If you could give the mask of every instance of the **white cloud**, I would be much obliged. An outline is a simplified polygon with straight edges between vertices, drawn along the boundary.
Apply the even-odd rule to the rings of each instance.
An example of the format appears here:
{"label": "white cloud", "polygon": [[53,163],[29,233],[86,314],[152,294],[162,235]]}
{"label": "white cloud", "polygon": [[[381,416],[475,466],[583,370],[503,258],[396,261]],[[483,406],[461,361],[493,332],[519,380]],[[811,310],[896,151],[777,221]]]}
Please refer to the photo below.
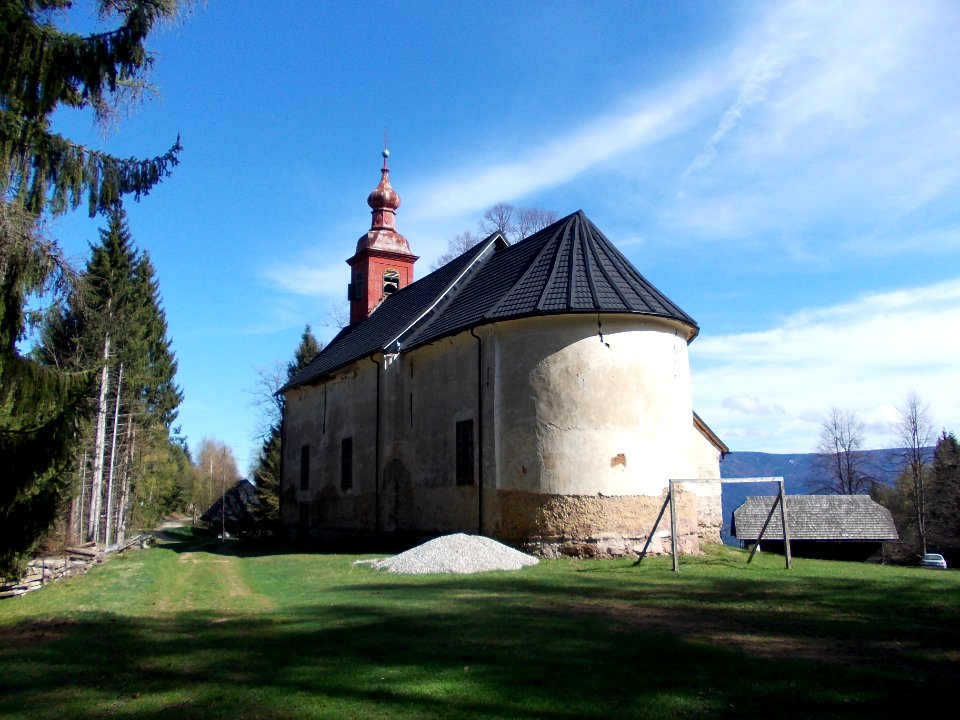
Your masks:
{"label": "white cloud", "polygon": [[757,398],[746,395],[732,396],[723,399],[722,403],[722,407],[751,415],[760,415],[764,416],[777,415],[785,415],[784,409],[777,405],[763,405]]}
{"label": "white cloud", "polygon": [[339,263],[332,266],[328,261],[312,256],[308,256],[294,263],[276,265],[266,268],[263,272],[268,281],[277,288],[285,292],[300,296],[321,296],[325,297],[342,296],[346,293],[345,285],[347,274]]}
{"label": "white cloud", "polygon": [[807,264],[822,262],[842,250],[891,255],[910,251],[912,234],[897,226],[934,203],[950,203],[960,190],[960,47],[960,6],[949,2],[902,3],[873,0],[843,3],[800,2],[763,6],[757,19],[741,28],[730,46],[718,48],[684,77],[640,90],[557,136],[531,136],[527,151],[481,164],[463,164],[407,189],[417,203],[406,208],[404,224],[427,259],[442,251],[443,239],[472,224],[483,210],[498,201],[516,202],[561,188],[584,203],[595,191],[663,199],[649,210],[664,233],[689,239],[736,241],[756,248],[775,243],[794,260]]}
{"label": "white cloud", "polygon": [[785,242],[793,235],[809,233],[808,241],[824,252],[834,252],[836,239],[828,233],[810,233],[814,228],[841,226],[845,235],[868,235],[881,245],[901,218],[957,194],[960,174],[960,84],[955,69],[960,63],[960,6],[949,3],[856,2],[837,4],[800,2],[776,7],[744,35],[731,57],[730,102],[714,121],[712,134],[704,138],[704,150],[688,161],[671,205],[663,209],[663,224],[696,237],[754,240],[766,236]]}
{"label": "white cloud", "polygon": [[685,130],[700,114],[696,107],[717,93],[718,86],[722,86],[712,72],[706,72],[645,96],[641,100],[624,101],[625,109],[611,111],[587,121],[563,135],[538,143],[520,157],[495,161],[489,165],[458,168],[454,173],[431,179],[413,191],[419,198],[418,209],[411,212],[412,223],[447,217],[460,218],[471,213],[476,214],[498,201],[512,201],[554,187],[569,183],[583,173],[616,156],[647,147]]}
{"label": "white cloud", "polygon": [[[856,411],[867,426],[867,443],[878,447],[894,442],[888,431],[896,409],[911,388],[931,403],[934,419],[949,429],[960,428],[960,384],[956,383],[960,340],[960,286],[960,278],[930,286],[864,294],[850,302],[831,307],[812,308],[792,314],[776,326],[763,331],[698,338],[690,348],[697,411],[724,437],[736,438],[739,449],[797,452],[812,451],[819,428],[817,420],[834,406]],[[763,406],[757,400],[755,407],[781,407],[785,414],[747,414],[754,398],[764,398]],[[732,398],[747,398],[736,403]]]}

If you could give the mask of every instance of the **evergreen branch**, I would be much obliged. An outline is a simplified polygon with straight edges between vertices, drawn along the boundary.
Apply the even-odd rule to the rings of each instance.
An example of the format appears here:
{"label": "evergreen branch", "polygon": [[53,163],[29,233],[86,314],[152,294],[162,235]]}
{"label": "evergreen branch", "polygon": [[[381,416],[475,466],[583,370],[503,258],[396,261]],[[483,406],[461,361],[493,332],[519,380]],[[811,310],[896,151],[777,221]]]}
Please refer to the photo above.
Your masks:
{"label": "evergreen branch", "polygon": [[179,136],[173,146],[164,154],[147,160],[123,159],[76,144],[58,134],[49,132],[44,125],[27,121],[8,111],[0,110],[0,183],[4,177],[10,183],[7,187],[25,208],[37,214],[47,208],[54,214],[77,208],[86,194],[89,216],[108,212],[118,204],[122,196],[132,194],[137,201],[163,178],[168,177],[179,161],[177,156],[182,149]]}
{"label": "evergreen branch", "polygon": [[75,107],[93,106],[99,119],[107,104],[106,95],[115,93],[121,81],[142,78],[150,69],[153,59],[143,43],[157,21],[175,16],[179,4],[173,0],[132,0],[128,2],[100,2],[101,16],[117,12],[124,18],[116,30],[84,36],[60,31],[50,23],[38,22],[37,14],[47,9],[11,0],[0,0],[0,25],[14,41],[0,46],[0,105],[32,120],[49,116],[60,103]]}

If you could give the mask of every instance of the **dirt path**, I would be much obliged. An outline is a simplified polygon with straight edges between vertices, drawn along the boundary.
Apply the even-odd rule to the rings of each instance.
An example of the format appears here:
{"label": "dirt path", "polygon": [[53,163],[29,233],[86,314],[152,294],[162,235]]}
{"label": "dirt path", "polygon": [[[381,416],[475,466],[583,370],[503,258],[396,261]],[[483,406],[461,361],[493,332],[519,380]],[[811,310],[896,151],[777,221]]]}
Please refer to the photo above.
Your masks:
{"label": "dirt path", "polygon": [[[230,613],[254,611],[259,612],[272,610],[276,604],[271,598],[255,591],[245,579],[244,567],[249,559],[220,552],[223,546],[219,539],[199,540],[188,549],[178,550],[175,561],[179,567],[174,574],[175,580],[165,593],[162,601],[156,605],[159,612],[179,612],[195,610]],[[183,542],[181,538],[172,535],[165,531],[177,526],[166,524],[155,532],[159,547]]]}

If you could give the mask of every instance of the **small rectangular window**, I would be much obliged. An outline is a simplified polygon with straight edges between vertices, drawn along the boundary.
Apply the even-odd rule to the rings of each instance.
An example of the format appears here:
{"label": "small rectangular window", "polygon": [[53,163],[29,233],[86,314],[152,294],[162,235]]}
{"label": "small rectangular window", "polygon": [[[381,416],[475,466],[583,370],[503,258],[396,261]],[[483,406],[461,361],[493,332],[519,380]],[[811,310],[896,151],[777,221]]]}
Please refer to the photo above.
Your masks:
{"label": "small rectangular window", "polygon": [[352,479],[353,472],[352,461],[352,438],[343,438],[341,444],[341,490],[351,489],[353,484]]}
{"label": "small rectangular window", "polygon": [[309,490],[309,445],[304,445],[301,447],[300,468],[300,491]]}
{"label": "small rectangular window", "polygon": [[469,485],[474,483],[474,442],[473,419],[456,422],[456,455],[455,459],[456,469],[456,485]]}

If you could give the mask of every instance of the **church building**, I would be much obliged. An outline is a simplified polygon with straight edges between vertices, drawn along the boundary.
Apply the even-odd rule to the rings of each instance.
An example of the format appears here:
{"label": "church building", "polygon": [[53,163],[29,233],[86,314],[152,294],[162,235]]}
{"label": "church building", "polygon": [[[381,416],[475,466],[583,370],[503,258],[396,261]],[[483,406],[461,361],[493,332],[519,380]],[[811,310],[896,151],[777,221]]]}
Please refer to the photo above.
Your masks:
{"label": "church building", "polygon": [[[391,534],[413,539],[455,532],[482,534],[543,555],[612,556],[627,554],[644,544],[662,506],[670,479],[720,479],[719,464],[728,449],[692,410],[688,346],[700,331],[695,321],[645,279],[581,210],[511,245],[497,232],[440,268],[414,281],[415,254],[395,224],[400,198],[391,186],[386,150],[380,181],[368,198],[373,220],[349,259],[350,323],[280,391],[284,395],[281,518],[292,538],[341,542]],[[721,523],[720,483],[689,484],[677,494],[678,544],[683,552],[697,552],[701,540],[718,542]],[[669,551],[669,524],[662,523],[652,546]]]}

